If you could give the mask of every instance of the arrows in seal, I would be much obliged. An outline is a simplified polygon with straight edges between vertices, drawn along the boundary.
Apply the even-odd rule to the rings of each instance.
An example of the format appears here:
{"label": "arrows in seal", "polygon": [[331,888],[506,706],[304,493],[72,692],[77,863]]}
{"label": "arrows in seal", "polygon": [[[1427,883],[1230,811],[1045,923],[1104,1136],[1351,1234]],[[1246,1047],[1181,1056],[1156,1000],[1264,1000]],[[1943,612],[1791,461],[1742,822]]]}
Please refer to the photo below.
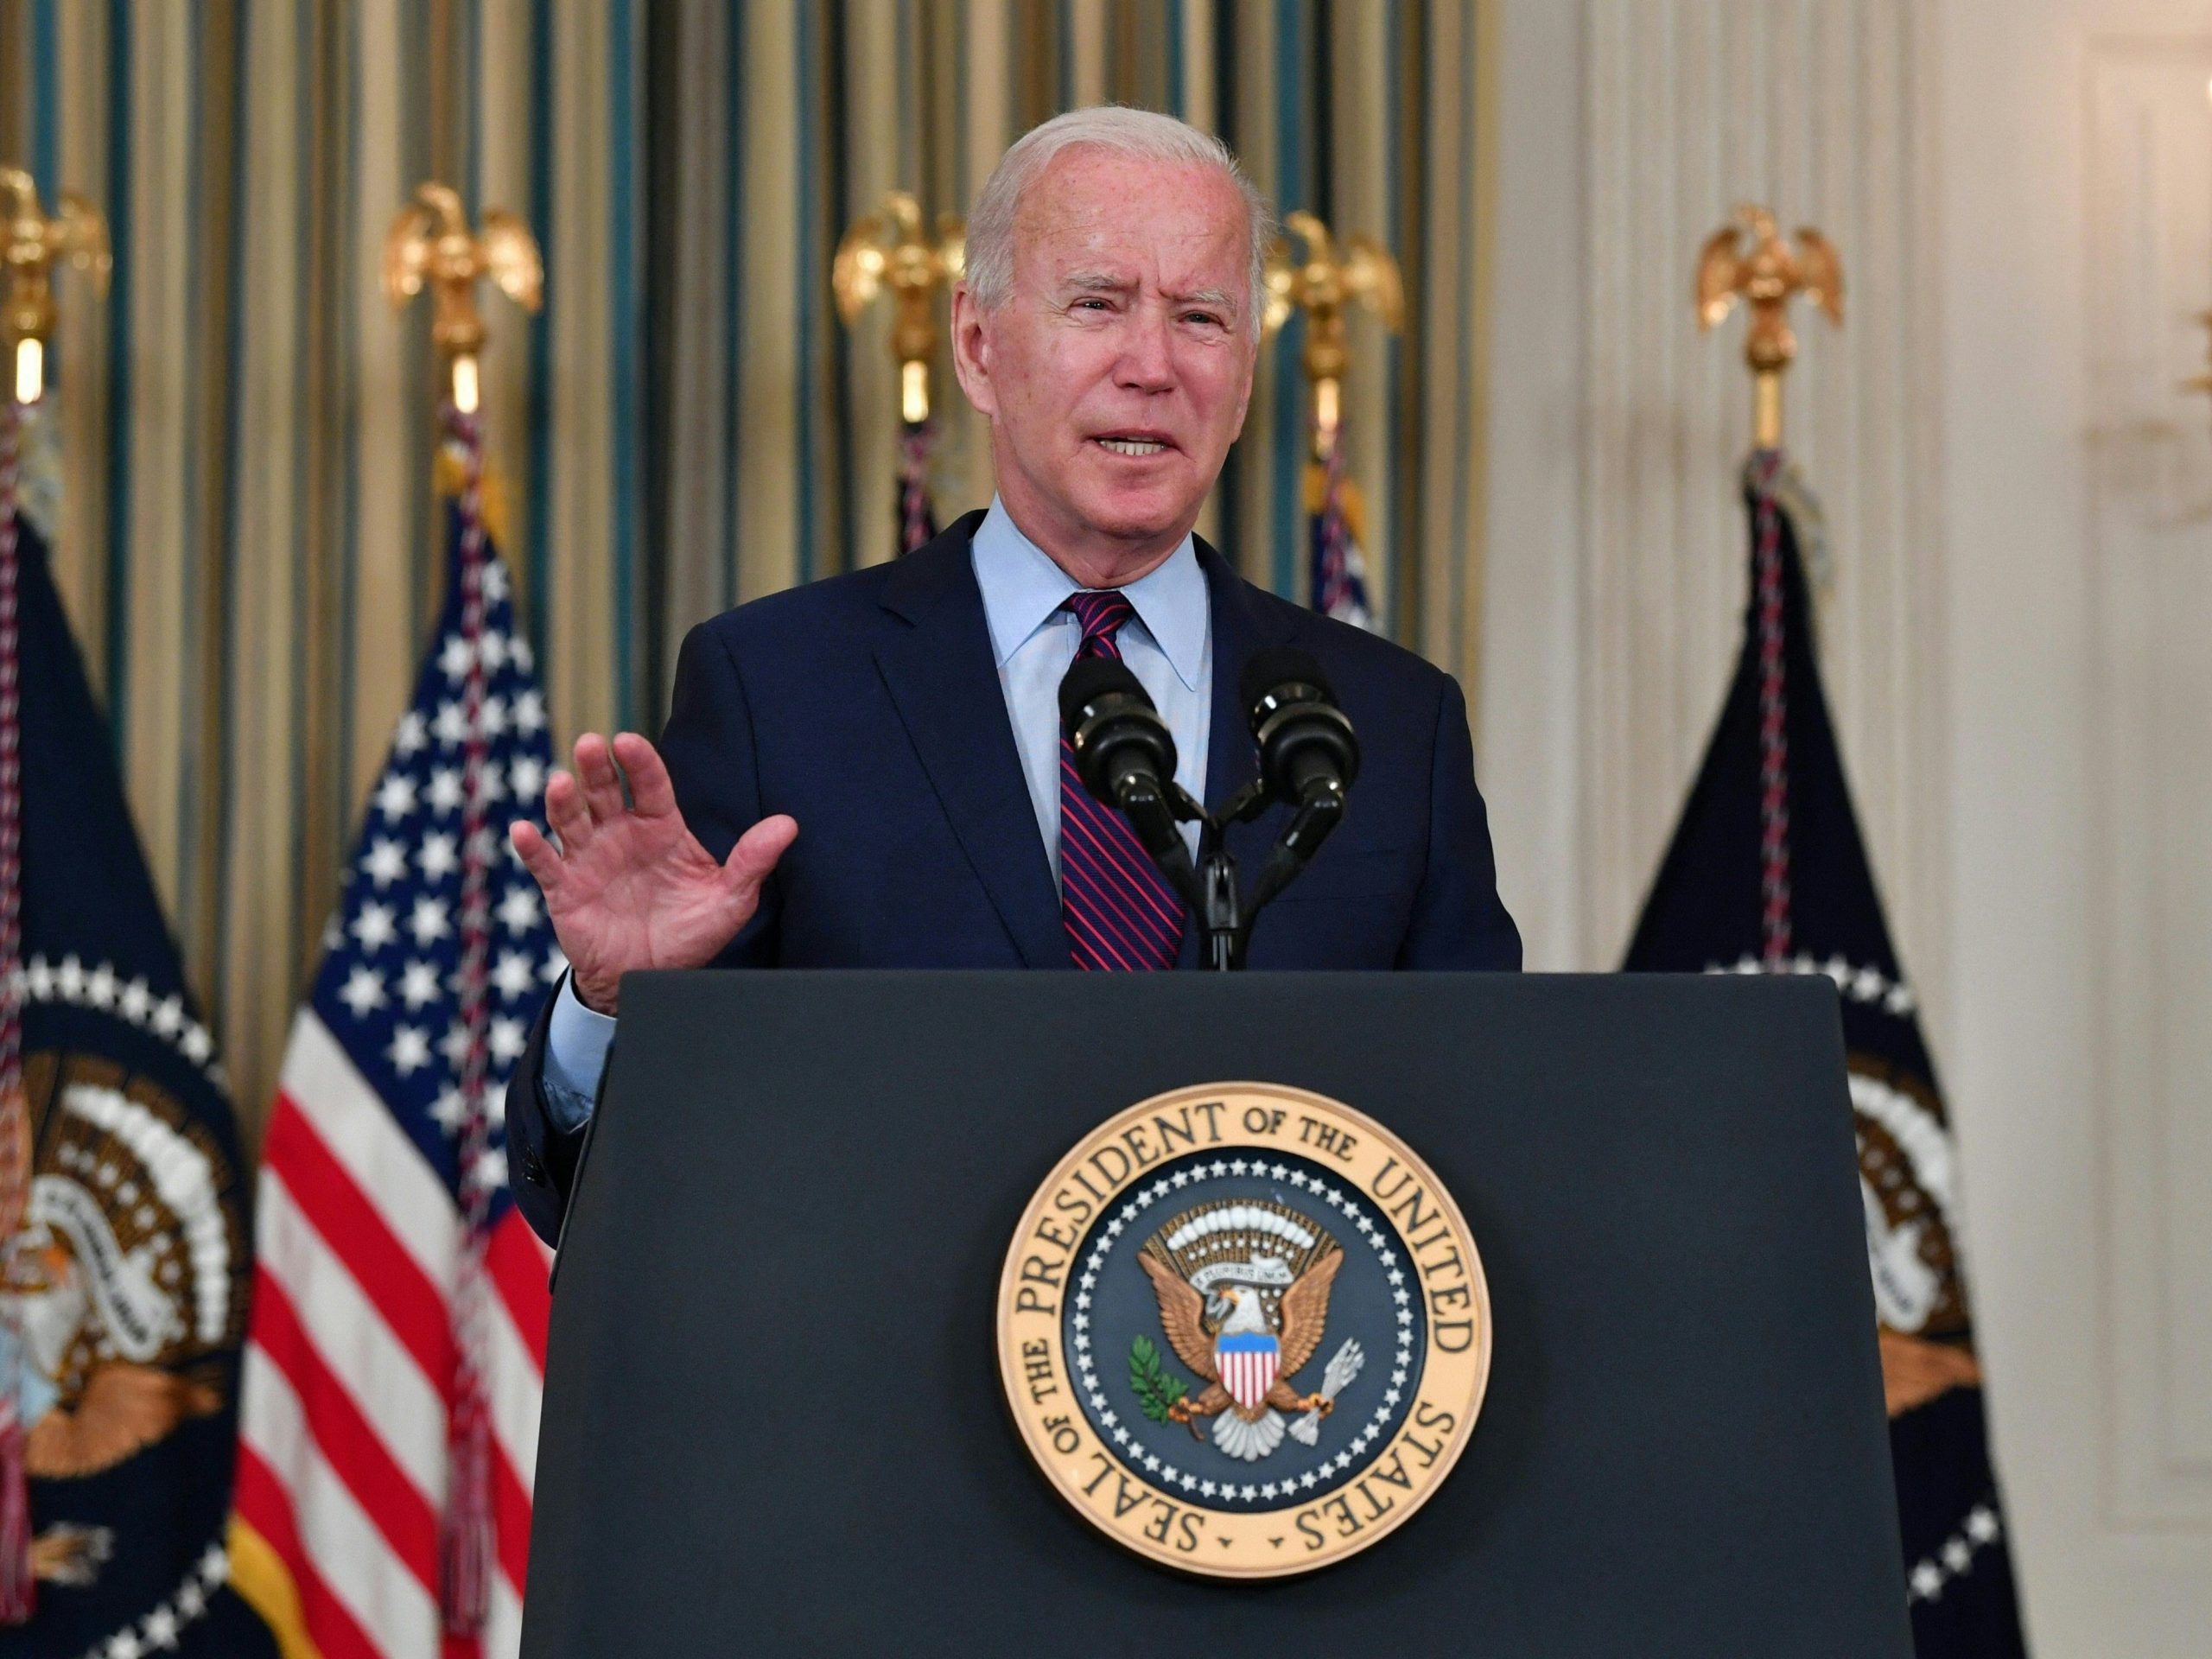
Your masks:
{"label": "arrows in seal", "polygon": [[[1364,1363],[1364,1351],[1357,1339],[1348,1338],[1327,1363],[1320,1393],[1323,1399],[1332,1403],[1338,1394],[1356,1378]],[[1290,1424],[1290,1434],[1308,1446],[1317,1444],[1322,1408],[1311,1408]]]}

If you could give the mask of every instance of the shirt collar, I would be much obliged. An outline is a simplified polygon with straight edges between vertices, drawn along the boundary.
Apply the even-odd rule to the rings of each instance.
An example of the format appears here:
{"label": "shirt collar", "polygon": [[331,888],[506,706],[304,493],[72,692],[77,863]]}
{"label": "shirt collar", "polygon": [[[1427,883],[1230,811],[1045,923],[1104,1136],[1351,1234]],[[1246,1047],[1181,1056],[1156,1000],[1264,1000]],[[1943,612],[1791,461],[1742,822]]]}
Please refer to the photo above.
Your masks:
{"label": "shirt collar", "polygon": [[[1080,586],[1018,528],[996,497],[972,538],[971,556],[992,639],[995,664],[1000,667],[1051,618]],[[1198,690],[1209,616],[1209,596],[1192,537],[1187,534],[1169,557],[1143,578],[1121,589],[1186,689]]]}

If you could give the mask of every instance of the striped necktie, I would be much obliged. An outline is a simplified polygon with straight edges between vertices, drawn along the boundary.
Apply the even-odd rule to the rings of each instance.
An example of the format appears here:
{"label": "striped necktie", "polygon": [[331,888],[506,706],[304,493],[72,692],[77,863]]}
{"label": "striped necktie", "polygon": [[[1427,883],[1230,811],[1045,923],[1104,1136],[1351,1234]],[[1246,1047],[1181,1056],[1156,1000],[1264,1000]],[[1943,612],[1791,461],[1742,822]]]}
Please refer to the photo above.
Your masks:
{"label": "striped necktie", "polygon": [[[1185,925],[1183,905],[1147,855],[1125,817],[1091,797],[1083,785],[1065,733],[1061,740],[1060,839],[1063,912],[1074,966],[1090,970],[1155,970],[1171,968],[1178,957]],[[1122,592],[1078,590],[1065,603],[1083,628],[1076,658],[1105,657],[1119,660],[1118,631],[1135,613]]]}

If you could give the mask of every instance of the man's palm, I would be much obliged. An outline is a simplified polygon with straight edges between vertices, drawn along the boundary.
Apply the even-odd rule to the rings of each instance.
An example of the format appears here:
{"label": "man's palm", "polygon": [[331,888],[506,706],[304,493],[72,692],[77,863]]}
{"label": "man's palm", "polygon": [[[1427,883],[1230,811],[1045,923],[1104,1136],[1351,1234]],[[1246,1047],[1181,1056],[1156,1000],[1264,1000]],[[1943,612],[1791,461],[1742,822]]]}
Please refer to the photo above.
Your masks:
{"label": "man's palm", "polygon": [[749,891],[711,857],[676,814],[649,819],[632,810],[598,829],[587,846],[561,861],[560,879],[545,888],[549,913],[564,943],[573,934],[582,950],[567,951],[581,979],[595,983],[597,969],[695,966],[712,958],[749,918],[757,888]]}
{"label": "man's palm", "polygon": [[[626,732],[609,742],[588,734],[575,744],[575,773],[556,772],[546,785],[546,811],[559,848],[527,821],[511,826],[512,845],[541,887],[561,946],[571,964],[575,991],[588,1007],[615,1013],[620,975],[637,969],[696,968],[711,962],[750,919],[758,907],[760,887],[798,831],[789,817],[770,817],[747,830],[726,861],[717,862],[692,836],[679,812],[665,766],[645,739]],[[628,777],[631,800],[626,804],[615,762]]]}

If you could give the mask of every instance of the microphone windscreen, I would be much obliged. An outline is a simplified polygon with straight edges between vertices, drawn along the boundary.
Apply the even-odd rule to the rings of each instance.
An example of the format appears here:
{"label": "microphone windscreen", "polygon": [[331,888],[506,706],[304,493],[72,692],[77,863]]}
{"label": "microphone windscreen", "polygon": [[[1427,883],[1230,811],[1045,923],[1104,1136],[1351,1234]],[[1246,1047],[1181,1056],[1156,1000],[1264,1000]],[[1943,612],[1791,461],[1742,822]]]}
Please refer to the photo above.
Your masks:
{"label": "microphone windscreen", "polygon": [[1123,662],[1107,656],[1076,659],[1064,677],[1059,689],[1058,699],[1064,732],[1081,723],[1083,709],[1103,696],[1122,695],[1135,698],[1145,709],[1154,707],[1141,683]]}
{"label": "microphone windscreen", "polygon": [[1321,693],[1325,702],[1335,704],[1334,690],[1318,661],[1308,652],[1294,646],[1279,645],[1263,647],[1248,659],[1240,681],[1241,701],[1248,715],[1266,695],[1290,682],[1313,686]]}

